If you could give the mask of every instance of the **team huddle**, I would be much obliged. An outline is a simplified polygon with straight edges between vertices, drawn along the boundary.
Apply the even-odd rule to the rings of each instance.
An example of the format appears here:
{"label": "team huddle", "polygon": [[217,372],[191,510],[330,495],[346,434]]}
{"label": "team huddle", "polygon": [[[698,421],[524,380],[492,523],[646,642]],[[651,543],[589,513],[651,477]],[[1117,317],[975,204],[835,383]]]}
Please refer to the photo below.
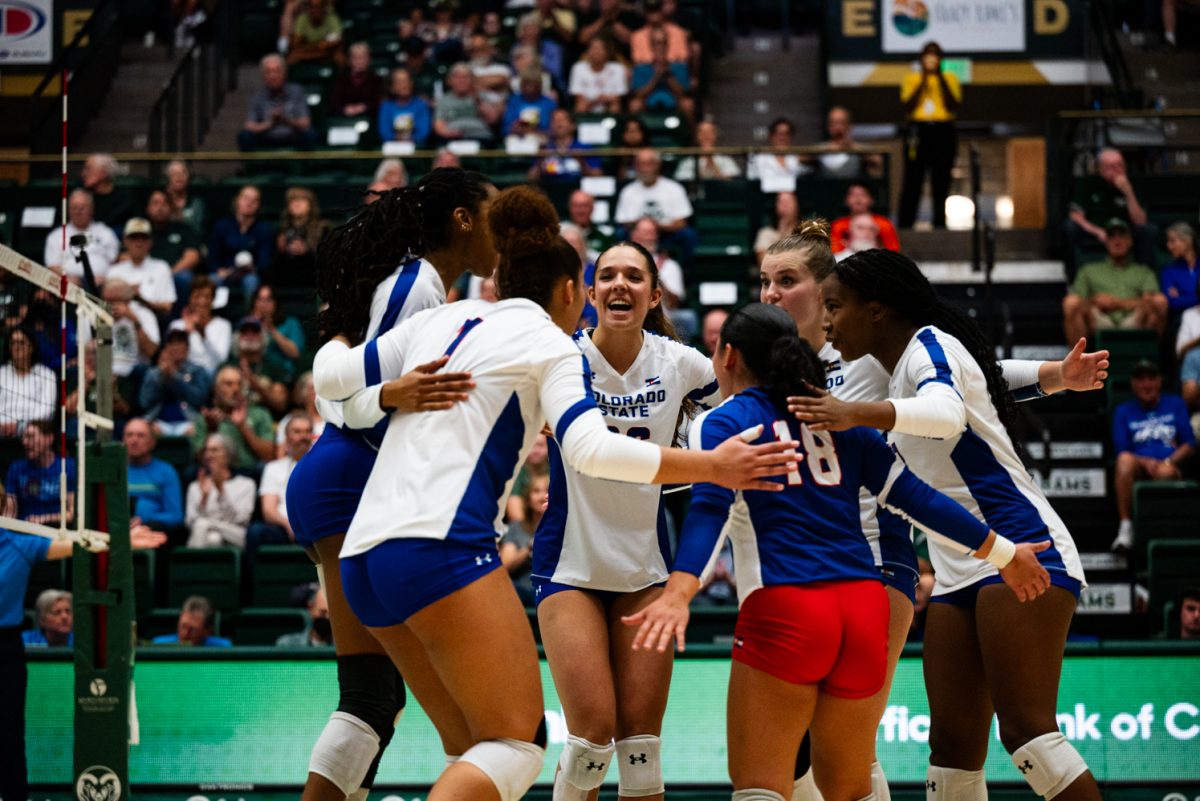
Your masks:
{"label": "team huddle", "polygon": [[[364,799],[410,689],[438,731],[447,764],[428,797],[518,801],[543,770],[546,736],[536,645],[520,601],[497,553],[497,535],[515,475],[542,430],[550,437],[550,500],[533,542],[532,577],[542,641],[569,730],[554,781],[553,801],[586,801],[617,763],[620,798],[663,797],[660,737],[675,648],[684,648],[689,605],[727,541],[732,544],[739,604],[728,694],[728,754],[734,801],[884,801],[891,796],[873,747],[899,654],[912,621],[918,572],[911,525],[928,532],[936,582],[928,614],[923,661],[931,714],[927,795],[931,801],[984,801],[983,769],[993,713],[1004,746],[1033,790],[1047,799],[1099,799],[1096,780],[1057,727],[1055,709],[1063,647],[1084,576],[1070,533],[1023,468],[1009,434],[1014,402],[1102,385],[1108,354],[1085,352],[1082,340],[1062,362],[999,361],[972,319],[942,301],[911,259],[889,251],[869,250],[835,264],[824,224],[808,220],[770,248],[761,265],[761,300],[729,314],[711,358],[679,342],[664,309],[655,258],[638,244],[620,241],[597,256],[592,284],[585,286],[580,255],[561,235],[553,204],[530,186],[497,191],[482,174],[437,168],[412,187],[387,192],[325,240],[318,255],[323,345],[314,362],[314,381],[326,431],[290,477],[286,501],[297,537],[316,562],[328,599],[337,655],[340,702],[313,749],[303,801]],[[692,484],[690,504],[672,553],[662,506],[662,484]],[[466,273],[494,278],[501,300],[446,303],[446,289]],[[595,328],[576,330],[588,301],[598,313]]]}

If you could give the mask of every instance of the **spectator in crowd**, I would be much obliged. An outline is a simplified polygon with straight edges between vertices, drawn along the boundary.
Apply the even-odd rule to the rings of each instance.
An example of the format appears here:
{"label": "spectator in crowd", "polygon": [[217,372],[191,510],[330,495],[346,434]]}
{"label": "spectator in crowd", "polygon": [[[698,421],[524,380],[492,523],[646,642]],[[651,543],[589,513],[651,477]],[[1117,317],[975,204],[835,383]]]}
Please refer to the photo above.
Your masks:
{"label": "spectator in crowd", "polygon": [[597,37],[589,41],[584,52],[584,57],[573,65],[570,72],[569,91],[575,98],[575,112],[580,113],[602,113],[621,114],[622,102],[629,90],[627,69],[613,58],[609,43],[605,39]]}
{"label": "spectator in crowd", "polygon": [[569,49],[575,44],[578,26],[575,12],[565,0],[534,0],[534,9],[533,13],[537,15],[540,21],[542,37],[556,42],[565,48]]}
{"label": "spectator in crowd", "polygon": [[83,234],[88,238],[85,248],[96,283],[102,284],[110,266],[117,258],[120,248],[120,243],[112,229],[94,219],[92,195],[86,190],[77,189],[71,192],[68,201],[68,221],[65,227],[65,240],[68,244],[67,249],[63,249],[64,232],[57,227],[48,234],[45,245],[43,263],[50,269],[82,282],[84,274],[82,264],[76,259],[75,250],[69,243],[74,236]]}
{"label": "spectator in crowd", "polygon": [[1197,293],[1197,283],[1200,278],[1200,262],[1197,258],[1196,242],[1194,229],[1186,222],[1178,222],[1168,226],[1166,234],[1166,246],[1173,259],[1163,266],[1160,277],[1162,291],[1167,298],[1171,315],[1176,318],[1187,310],[1200,303]]}
{"label": "spectator in crowd", "polygon": [[293,24],[287,55],[287,63],[292,64],[304,62],[327,62],[340,66],[344,61],[344,55],[341,49],[343,27],[340,19],[331,6],[331,0],[305,0],[303,11],[297,15]]}
{"label": "spectator in crowd", "polygon": [[415,93],[415,88],[410,71],[403,68],[392,70],[388,96],[380,105],[378,115],[378,130],[381,141],[411,141],[417,149],[424,147],[428,141],[431,131],[432,121],[432,112],[426,100]]}
{"label": "spectator in crowd", "polygon": [[0,367],[0,437],[12,437],[18,435],[20,426],[31,421],[50,419],[55,413],[58,398],[56,377],[53,371],[36,361],[36,337],[29,326],[22,324],[9,330],[6,339],[7,358]]}
{"label": "spectator in crowd", "polygon": [[649,63],[636,63],[633,68],[629,101],[630,114],[638,114],[645,110],[668,111],[680,111],[689,122],[694,119],[695,104],[691,97],[692,85],[686,61],[669,61],[666,30],[656,29],[650,32],[650,45],[653,58]]}
{"label": "spectator in crowd", "polygon": [[22,639],[26,647],[74,647],[72,595],[69,591],[54,589],[46,589],[39,594],[35,602],[35,628],[22,632]]}
{"label": "spectator in crowd", "polygon": [[872,214],[865,213],[851,216],[848,228],[846,246],[835,255],[835,259],[839,262],[852,255],[863,251],[883,247],[881,231]]}
{"label": "spectator in crowd", "polygon": [[555,101],[541,93],[540,74],[530,70],[520,75],[520,91],[510,97],[504,114],[503,131],[506,136],[512,135],[521,136],[533,134],[543,139],[549,133],[551,115],[556,107]]}
{"label": "spectator in crowd", "polygon": [[[21,436],[25,458],[13,462],[9,465],[5,480],[8,497],[15,500],[17,517],[26,521],[56,527],[62,519],[62,508],[60,496],[60,474],[64,468],[62,457],[54,451],[59,425],[53,420],[32,420],[27,423]],[[76,473],[75,459],[67,457],[65,461],[66,484],[66,522],[70,522],[74,516]]]}
{"label": "spectator in crowd", "polygon": [[682,340],[687,343],[694,339],[698,333],[698,321],[695,311],[686,305],[686,291],[682,267],[661,246],[661,239],[658,225],[652,218],[644,217],[634,223],[629,229],[629,239],[642,246],[655,257],[658,270],[659,286],[662,291],[661,302]]}
{"label": "spectator in crowd", "polygon": [[541,93],[557,101],[558,95],[553,76],[544,67],[541,59],[536,48],[528,45],[516,45],[511,52],[511,66],[512,74],[509,87],[511,93],[520,93],[520,76],[527,71],[532,71],[538,73],[541,84]]}
{"label": "spectator in crowd", "polygon": [[267,343],[261,319],[248,315],[238,322],[233,358],[229,364],[238,368],[249,391],[248,399],[252,405],[261,404],[277,417],[287,409],[288,392],[284,382],[285,377],[284,366],[276,361],[267,361],[266,356]]}
{"label": "spectator in crowd", "polygon": [[166,170],[166,192],[172,208],[172,218],[189,225],[199,233],[206,229],[207,219],[206,203],[200,197],[190,194],[190,170],[184,161],[174,160],[168,163]]}
{"label": "spectator in crowd", "polygon": [[1117,218],[1125,222],[1132,232],[1138,260],[1147,265],[1156,263],[1155,241],[1158,229],[1150,222],[1146,211],[1140,202],[1130,181],[1123,155],[1115,149],[1107,148],[1100,151],[1095,160],[1095,174],[1076,179],[1068,217],[1064,224],[1067,246],[1064,253],[1069,278],[1074,275],[1076,248],[1086,248],[1096,242],[1103,246],[1107,238],[1106,221]]}
{"label": "spectator in crowd", "polygon": [[628,54],[632,33],[643,25],[643,18],[630,6],[625,4],[623,0],[600,0],[594,6],[589,3],[580,13],[579,43],[586,47],[595,39],[601,39],[620,49],[623,53]]}
{"label": "spectator in crowd", "polygon": [[103,298],[109,304],[113,318],[112,333],[112,368],[114,375],[123,378],[148,367],[161,342],[160,326],[154,312],[140,301],[134,288],[118,277],[111,277],[106,283],[102,291]]}
{"label": "spectator in crowd", "polygon": [[434,60],[440,63],[452,63],[461,59],[463,54],[463,44],[467,37],[469,30],[465,24],[456,18],[456,3],[451,0],[434,0],[429,6],[433,13],[433,20],[421,19],[415,27],[415,34],[424,40],[432,49]]}
{"label": "spectator in crowd", "polygon": [[462,162],[458,155],[454,153],[445,147],[437,148],[432,166],[433,169],[444,168],[454,168],[458,169],[462,168]]}
{"label": "spectator in crowd", "polygon": [[535,601],[531,578],[533,541],[549,500],[549,475],[535,475],[526,483],[519,498],[523,508],[522,519],[510,522],[499,544],[499,556],[523,603],[531,607]]}
{"label": "spectator in crowd", "polygon": [[888,218],[873,211],[874,199],[868,186],[862,183],[851,183],[847,189],[844,202],[849,214],[833,221],[830,232],[831,248],[834,254],[838,254],[847,248],[849,243],[850,225],[852,218],[858,215],[869,214],[879,230],[882,247],[894,251],[900,251],[900,245],[896,229]]}
{"label": "spectator in crowd", "polygon": [[123,237],[126,258],[110,267],[106,280],[120,280],[134,290],[135,298],[158,315],[167,316],[177,301],[175,281],[169,264],[150,255],[152,244],[152,225],[146,218],[133,217],[126,224]]}
{"label": "spectator in crowd", "polygon": [[293,414],[302,414],[308,417],[312,428],[312,439],[314,443],[324,433],[325,423],[316,407],[316,396],[312,371],[306,371],[297,378],[292,394],[292,410],[282,418],[276,428],[276,448],[277,458],[282,457],[286,451],[286,436],[287,426]]}
{"label": "spectator in crowd", "polygon": [[189,361],[189,335],[187,331],[173,327],[168,329],[154,366],[149,369],[140,387],[139,404],[145,416],[153,425],[157,435],[176,436],[190,436],[196,431],[196,416],[206,401],[213,380],[204,369]]}
{"label": "spectator in crowd", "polygon": [[231,647],[232,643],[229,639],[213,635],[216,617],[216,611],[211,601],[204,596],[190,596],[184,602],[178,619],[176,634],[163,635],[153,638],[152,643],[157,645],[166,644],[186,645],[200,647]]}
{"label": "spectator in crowd", "polygon": [[267,372],[272,375],[279,375],[282,382],[290,384],[295,377],[297,362],[304,349],[306,340],[302,324],[293,316],[281,317],[273,287],[262,284],[257,290],[252,300],[249,316],[260,323],[265,341],[263,360]]}
{"label": "spectator in crowd", "polygon": [[570,112],[566,109],[559,108],[552,111],[550,119],[550,135],[545,147],[546,152],[534,163],[529,172],[530,179],[554,182],[577,182],[584,176],[592,176],[602,174],[602,165],[600,159],[570,154],[571,152],[590,149],[577,139],[575,122]]}
{"label": "spectator in crowd", "polygon": [[[590,260],[586,241],[578,228],[569,222],[562,222],[560,226],[560,234],[563,238],[578,254],[583,268],[583,281],[585,290],[593,285],[595,268],[594,261]],[[598,318],[596,309],[587,297],[585,292],[585,302],[577,328],[584,328],[595,327]]]}
{"label": "spectator in crowd", "polygon": [[446,82],[449,91],[442,96],[437,106],[433,131],[441,138],[450,140],[461,139],[490,140],[493,136],[492,127],[499,119],[484,119],[485,110],[479,103],[474,87],[474,79],[469,66],[459,63],[450,68]]}
{"label": "spectator in crowd", "polygon": [[852,136],[852,118],[849,110],[841,106],[834,106],[829,111],[826,118],[826,127],[827,139],[820,145],[825,152],[816,158],[820,176],[835,178],[857,178],[882,169],[882,158],[878,155],[856,153],[858,146]]}
{"label": "spectator in crowd", "polygon": [[128,463],[128,489],[131,502],[131,514],[145,524],[159,530],[168,531],[182,527],[184,520],[184,509],[180,480],[175,468],[154,456],[157,438],[151,424],[143,418],[133,418],[126,423],[123,434],[123,443],[126,448]]}
{"label": "spectator in crowd", "polygon": [[507,52],[512,44],[510,35],[504,28],[504,24],[499,12],[493,10],[484,13],[480,27],[481,32],[486,36],[497,52]]}
{"label": "spectator in crowd", "polygon": [[350,46],[347,68],[340,72],[334,84],[331,100],[331,106],[335,114],[345,117],[374,117],[377,111],[383,91],[382,81],[371,67],[371,57],[369,45],[364,42],[356,42]]}
{"label": "spectator in crowd", "polygon": [[238,146],[242,151],[310,146],[316,142],[316,135],[312,127],[305,94],[300,85],[286,81],[286,65],[283,58],[276,54],[267,54],[260,62],[262,86],[250,99],[242,131],[238,134]]}
{"label": "spectator in crowd", "polygon": [[588,193],[582,190],[575,190],[568,198],[568,222],[578,230],[586,243],[587,260],[593,263],[600,253],[615,242],[612,228],[606,225],[602,226],[593,221],[595,210],[595,199]]}
{"label": "spectator in crowd", "polygon": [[240,470],[255,470],[257,463],[274,459],[273,428],[270,413],[261,406],[250,402],[250,388],[245,377],[246,370],[229,364],[218,370],[213,389],[213,405],[201,410],[207,434],[222,433],[234,449],[231,464],[233,468]]}
{"label": "spectator in crowd", "polygon": [[172,219],[170,202],[164,190],[156,189],[151,191],[147,201],[146,214],[151,226],[151,240],[150,256],[164,262],[169,266],[178,300],[189,296],[193,280],[202,260],[200,249],[201,240],[197,231],[191,225]]}
{"label": "spectator in crowd", "polygon": [[109,153],[93,153],[85,161],[81,174],[81,187],[91,193],[94,202],[94,218],[117,231],[135,211],[132,200],[128,193],[117,190],[115,182],[118,172],[118,163]]}
{"label": "spectator in crowd", "polygon": [[531,48],[540,58],[543,66],[551,75],[556,85],[562,85],[565,77],[565,59],[563,47],[560,43],[549,37],[542,37],[542,21],[537,12],[526,14],[519,19],[516,30],[516,43],[514,49],[523,45]]}
{"label": "spectator in crowd", "polygon": [[682,184],[661,175],[661,158],[657,151],[644,147],[635,157],[637,180],[625,186],[619,194],[615,218],[617,223],[627,226],[643,218],[649,218],[656,224],[659,243],[668,248],[674,248],[685,260],[689,259],[697,239],[695,231],[688,227],[688,222],[693,214],[693,207]]}
{"label": "spectator in crowd", "polygon": [[270,271],[276,242],[273,227],[258,218],[262,197],[257,187],[247,185],[240,190],[233,203],[232,214],[217,221],[214,225],[210,236],[209,261],[219,285],[240,287],[244,302],[248,303],[263,274]]}
{"label": "spectator in crowd", "polygon": [[295,535],[288,519],[286,504],[286,489],[289,478],[298,461],[309,451],[313,441],[313,422],[302,412],[291,413],[285,428],[285,455],[269,462],[264,466],[258,492],[260,501],[261,522],[255,522],[250,527],[246,541],[247,551],[253,551],[263,544],[286,544],[295,541]]}
{"label": "spectator in crowd", "polygon": [[437,66],[431,58],[427,47],[421,39],[402,40],[401,55],[400,60],[404,67],[409,70],[416,88],[416,94],[427,97],[431,97],[435,95],[437,87],[441,84],[442,78]]}
{"label": "spectator in crowd", "polygon": [[1162,377],[1157,363],[1144,358],[1133,367],[1130,381],[1134,398],[1118,406],[1113,416],[1112,433],[1114,450],[1117,455],[1114,473],[1114,482],[1120,521],[1118,534],[1111,547],[1116,551],[1130,549],[1135,541],[1131,513],[1134,482],[1138,480],[1175,480],[1181,477],[1179,466],[1192,455],[1197,444],[1184,402],[1179,396],[1162,392]]}
{"label": "spectator in crowd", "polygon": [[189,362],[205,370],[210,377],[215,375],[215,370],[229,358],[232,341],[232,326],[228,319],[214,315],[215,285],[208,276],[201,276],[196,279],[186,305],[179,320],[173,322],[170,327],[184,330],[187,335]]}
{"label": "spectator in crowd", "polygon": [[1153,271],[1145,265],[1132,262],[1130,256],[1133,241],[1128,224],[1119,218],[1114,218],[1107,223],[1105,245],[1108,257],[1106,261],[1082,266],[1063,302],[1064,331],[1069,344],[1101,328],[1129,328],[1152,329],[1162,334],[1166,320],[1167,298],[1159,292],[1158,281]]}
{"label": "spectator in crowd", "polygon": [[408,185],[408,176],[405,166],[399,158],[385,158],[379,163],[373,176],[373,184],[378,184],[381,191],[402,188]]}
{"label": "spectator in crowd", "polygon": [[185,519],[189,531],[188,547],[198,548],[230,545],[240,548],[245,546],[248,526],[254,510],[255,482],[249,477],[232,473],[232,463],[236,452],[233,443],[223,434],[210,434],[205,440],[197,476],[187,489]]}
{"label": "spectator in crowd", "polygon": [[1178,608],[1180,632],[1179,636],[1181,640],[1200,640],[1200,587],[1189,587],[1182,592],[1179,599]]}
{"label": "spectator in crowd", "polygon": [[332,227],[328,221],[322,219],[315,193],[309,189],[301,187],[291,187],[286,190],[284,208],[281,214],[276,243],[277,252],[273,260],[272,277],[276,285],[310,287],[315,286],[315,275],[316,249],[322,238]]}
{"label": "spectator in crowd", "polygon": [[526,460],[519,471],[506,506],[505,518],[510,522],[524,520],[525,506],[522,498],[529,483],[536,477],[548,477],[550,468],[548,445],[547,440],[544,434],[539,434],[535,439]]}
{"label": "spectator in crowd", "polygon": [[688,156],[680,160],[674,174],[675,180],[682,182],[697,180],[728,180],[740,177],[742,173],[741,167],[731,156],[712,152],[717,147],[719,132],[717,125],[711,120],[703,120],[696,127],[694,138],[694,146],[705,152],[695,156]]}
{"label": "spectator in crowd", "polygon": [[668,61],[687,64],[691,56],[687,31],[667,18],[665,13],[663,0],[646,0],[643,4],[643,11],[645,15],[645,25],[632,33],[630,37],[631,58],[634,64],[649,64],[654,61],[653,38],[656,34],[663,34],[666,38]]}
{"label": "spectator in crowd", "polygon": [[476,88],[481,105],[489,107],[496,113],[505,107],[510,93],[510,84],[513,74],[509,66],[497,57],[496,51],[488,36],[480,31],[471,35],[469,40],[467,63],[473,74]]}
{"label": "spectator in crowd", "polygon": [[794,192],[781,192],[776,195],[774,205],[775,224],[761,227],[757,233],[753,247],[757,264],[761,265],[763,259],[768,249],[781,239],[790,235],[800,220],[800,211],[799,202]]}
{"label": "spectator in crowd", "polygon": [[[642,120],[634,115],[626,118],[621,128],[615,147],[638,150],[650,146],[649,134]],[[636,162],[636,156],[625,155],[618,159],[615,177],[620,182],[636,180],[637,175]]]}
{"label": "spectator in crowd", "polygon": [[[796,154],[758,153],[753,156],[751,162],[751,177],[760,181],[766,191],[779,191],[784,187],[793,188],[798,177],[811,171]],[[781,117],[776,119],[770,124],[768,142],[770,148],[789,148],[794,146],[794,124],[788,119]]]}
{"label": "spectator in crowd", "polygon": [[915,222],[927,171],[929,175],[933,228],[945,229],[945,202],[949,193],[950,181],[958,144],[954,123],[962,98],[962,91],[956,75],[942,70],[943,51],[936,42],[929,42],[921,52],[921,72],[911,72],[905,76],[901,86],[900,98],[909,122],[902,189],[898,218],[900,228],[912,228]]}
{"label": "spectator in crowd", "polygon": [[303,604],[308,614],[308,624],[304,630],[282,635],[276,639],[276,646],[294,648],[329,646],[333,644],[327,599],[319,584],[314,583],[305,588]]}
{"label": "spectator in crowd", "polygon": [[705,313],[703,320],[702,335],[704,347],[709,354],[715,353],[719,340],[721,328],[729,316],[729,312],[721,308],[714,308]]}

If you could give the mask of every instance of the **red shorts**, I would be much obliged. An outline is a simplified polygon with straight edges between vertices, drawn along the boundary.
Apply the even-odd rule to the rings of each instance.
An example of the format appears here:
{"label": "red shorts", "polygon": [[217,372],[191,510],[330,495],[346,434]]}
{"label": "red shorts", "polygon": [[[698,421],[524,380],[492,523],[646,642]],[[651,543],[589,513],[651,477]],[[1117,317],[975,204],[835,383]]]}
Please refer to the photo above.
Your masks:
{"label": "red shorts", "polygon": [[733,659],[787,682],[797,684],[818,684],[821,691],[839,697],[853,699],[869,697],[882,689],[886,678],[889,608],[886,592],[879,581],[862,580],[764,587],[752,592],[741,606],[734,636]]}

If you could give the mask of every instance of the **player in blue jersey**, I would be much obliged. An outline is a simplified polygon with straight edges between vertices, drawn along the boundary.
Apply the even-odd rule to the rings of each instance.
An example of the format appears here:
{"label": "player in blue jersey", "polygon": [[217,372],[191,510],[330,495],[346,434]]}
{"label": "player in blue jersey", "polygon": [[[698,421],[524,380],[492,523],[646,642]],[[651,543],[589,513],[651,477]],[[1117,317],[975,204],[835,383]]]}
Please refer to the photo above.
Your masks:
{"label": "player in blue jersey", "polygon": [[723,531],[733,540],[740,610],[735,634],[728,703],[729,767],[736,801],[780,801],[791,792],[795,754],[807,729],[813,728],[813,761],[823,793],[829,801],[871,798],[871,766],[877,721],[873,696],[884,686],[887,670],[888,602],[860,520],[859,491],[864,487],[884,505],[935,529],[953,532],[965,551],[996,563],[1017,597],[1031,598],[1042,592],[1049,581],[1035,554],[1047,544],[1015,546],[911,474],[877,432],[862,428],[834,434],[814,432],[787,413],[787,397],[819,382],[825,370],[784,310],[755,303],[732,314],[723,326],[712,364],[727,401],[695,420],[689,437],[692,448],[707,449],[734,432],[757,426],[767,429],[766,437],[801,441],[798,468],[787,475],[783,493],[733,492],[706,483],[695,487],[671,577],[661,597],[625,622],[638,626],[634,648],[666,649],[673,638],[682,649],[690,599],[701,585],[701,577],[719,550]]}
{"label": "player in blue jersey", "polygon": [[1063,647],[1084,576],[1071,535],[1018,458],[1009,433],[1013,398],[991,345],[968,315],[942,300],[912,260],[891,251],[871,250],[847,258],[822,283],[828,339],[849,360],[873,355],[891,374],[887,400],[847,403],[832,396],[796,399],[797,416],[815,429],[834,431],[864,424],[887,432],[912,471],[1014,542],[1051,542],[1051,547],[1038,555],[1054,585],[1032,604],[1020,604],[995,584],[999,580],[991,566],[966,559],[937,535],[929,537],[937,581],[926,624],[924,667],[931,712],[930,749],[927,794],[930,799],[983,799],[986,795],[983,772],[993,711],[998,717],[1000,738],[1024,778],[1039,795],[1071,801],[1099,799],[1098,787],[1084,760],[1058,730],[1055,713]]}
{"label": "player in blue jersey", "polygon": [[[318,398],[318,407],[327,423],[325,431],[291,475],[288,486],[288,509],[298,543],[304,545],[318,566],[328,603],[338,666],[340,702],[313,749],[303,801],[338,801],[366,796],[405,701],[404,684],[388,656],[348,608],[342,588],[338,554],[370,472],[382,433],[352,428],[352,410]],[[454,169],[433,170],[413,187],[387,192],[343,226],[335,229],[319,249],[318,291],[327,304],[318,321],[322,331],[354,343],[377,336],[418,311],[445,303],[446,290],[465,272],[490,273],[497,261],[486,224],[487,206],[495,190],[483,175]],[[468,375],[434,373],[440,362],[422,366],[387,387],[383,401],[403,412],[415,412],[441,408],[459,399],[470,384]],[[461,731],[439,730],[447,754],[460,754],[466,746]],[[416,692],[436,695],[437,686],[427,690],[419,666],[413,666],[413,675],[405,677]],[[379,405],[379,395],[364,394],[358,402]]]}
{"label": "player in blue jersey", "polygon": [[496,274],[500,302],[465,301],[417,314],[373,342],[323,357],[313,365],[317,394],[330,399],[344,399],[368,385],[368,374],[385,381],[403,374],[405,367],[449,355],[448,369],[470,373],[475,386],[466,402],[423,415],[393,415],[341,553],[342,583],[351,606],[407,677],[412,659],[429,663],[455,707],[428,706],[414,687],[414,694],[439,726],[466,726],[473,743],[437,780],[428,798],[488,798],[518,801],[541,772],[546,730],[536,648],[521,602],[501,565],[496,545],[504,500],[509,495],[518,467],[545,423],[549,425],[566,464],[589,475],[639,483],[714,481],[767,490],[779,487],[763,477],[785,473],[793,461],[784,442],[752,447],[735,436],[707,454],[667,448],[609,432],[588,386],[589,370],[571,337],[586,301],[578,253],[558,235],[558,217],[548,199],[534,188],[520,186],[503,191],[491,204],[488,221],[501,259]]}
{"label": "player in blue jersey", "polygon": [[[660,733],[670,685],[673,655],[631,651],[632,632],[619,619],[659,595],[671,561],[660,487],[594,479],[565,465],[556,443],[550,439],[551,498],[533,545],[533,580],[542,641],[570,732],[559,762],[553,796],[555,801],[583,801],[604,779],[615,758],[620,777],[618,795],[622,798],[660,799],[663,792]],[[719,401],[719,391],[709,358],[679,342],[663,307],[655,258],[639,244],[625,242],[610,247],[597,258],[589,299],[599,315],[596,327],[575,335],[590,369],[592,393],[610,431],[667,446],[675,441],[682,419]]]}

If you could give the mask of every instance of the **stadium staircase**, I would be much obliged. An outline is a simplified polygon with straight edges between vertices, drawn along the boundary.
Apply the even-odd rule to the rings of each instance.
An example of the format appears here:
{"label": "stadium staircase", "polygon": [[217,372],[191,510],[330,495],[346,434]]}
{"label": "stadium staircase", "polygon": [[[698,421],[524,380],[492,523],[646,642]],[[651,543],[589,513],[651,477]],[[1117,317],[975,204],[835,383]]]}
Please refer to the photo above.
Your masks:
{"label": "stadium staircase", "polygon": [[81,152],[143,152],[147,151],[148,119],[150,111],[177,65],[178,53],[173,60],[164,44],[147,47],[140,41],[129,41],[122,45],[120,53],[120,65],[114,78],[104,110],[93,119],[77,149]]}
{"label": "stadium staircase", "polygon": [[766,143],[769,122],[778,117],[787,117],[796,124],[797,142],[808,142],[823,135],[820,95],[820,78],[821,68],[819,38],[814,34],[792,36],[787,51],[778,32],[766,30],[736,37],[734,48],[713,68],[707,107],[722,127],[722,144],[743,145]]}

